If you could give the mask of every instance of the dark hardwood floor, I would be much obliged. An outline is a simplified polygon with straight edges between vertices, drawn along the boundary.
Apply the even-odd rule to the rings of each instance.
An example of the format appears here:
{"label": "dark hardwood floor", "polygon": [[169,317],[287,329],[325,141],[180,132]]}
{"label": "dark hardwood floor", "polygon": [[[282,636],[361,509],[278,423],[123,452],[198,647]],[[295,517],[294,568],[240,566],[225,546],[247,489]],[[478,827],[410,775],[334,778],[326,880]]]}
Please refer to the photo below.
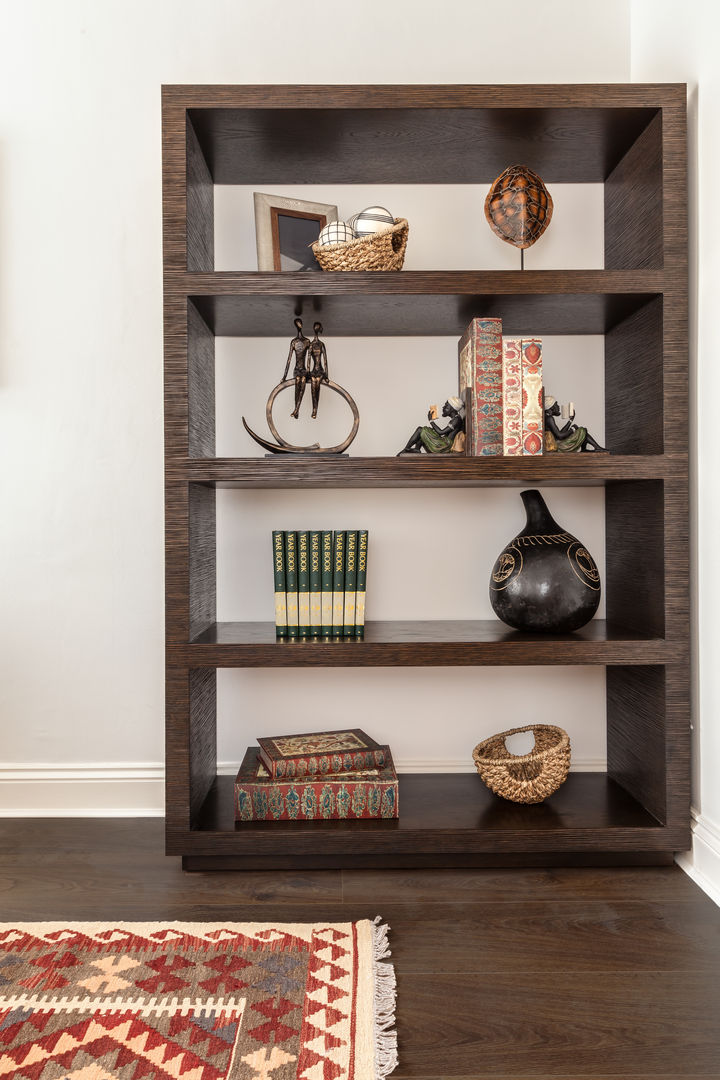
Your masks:
{"label": "dark hardwood floor", "polygon": [[592,869],[246,872],[182,873],[179,859],[163,855],[163,825],[159,819],[0,821],[0,920],[281,920],[352,919],[382,915],[391,927],[391,945],[398,978],[398,1023],[400,1062],[392,1080],[509,1080],[562,1078],[695,1080],[720,1077],[720,911],[677,867]]}

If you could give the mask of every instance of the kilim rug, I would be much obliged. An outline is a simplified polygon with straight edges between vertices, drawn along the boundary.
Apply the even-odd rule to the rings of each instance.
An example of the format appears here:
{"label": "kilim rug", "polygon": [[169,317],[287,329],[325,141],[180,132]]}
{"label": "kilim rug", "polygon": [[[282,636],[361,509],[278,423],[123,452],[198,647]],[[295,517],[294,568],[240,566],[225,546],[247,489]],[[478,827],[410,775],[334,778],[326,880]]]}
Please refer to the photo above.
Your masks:
{"label": "kilim rug", "polygon": [[0,1080],[327,1080],[380,1080],[394,1070],[397,1060],[394,1025],[395,975],[388,962],[387,926],[376,922],[293,924],[271,923],[60,923],[0,924]]}

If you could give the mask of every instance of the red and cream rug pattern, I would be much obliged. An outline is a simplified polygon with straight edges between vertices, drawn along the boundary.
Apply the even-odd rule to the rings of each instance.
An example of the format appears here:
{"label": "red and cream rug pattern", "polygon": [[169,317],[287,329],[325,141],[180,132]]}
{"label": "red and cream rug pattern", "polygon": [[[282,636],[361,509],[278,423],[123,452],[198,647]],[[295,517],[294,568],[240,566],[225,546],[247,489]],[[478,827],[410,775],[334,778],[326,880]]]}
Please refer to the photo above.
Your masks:
{"label": "red and cream rug pattern", "polygon": [[383,1080],[397,1064],[394,1024],[395,976],[388,962],[387,929],[378,920],[349,923],[282,924],[264,923],[56,923],[0,924],[0,1080],[249,1080]]}

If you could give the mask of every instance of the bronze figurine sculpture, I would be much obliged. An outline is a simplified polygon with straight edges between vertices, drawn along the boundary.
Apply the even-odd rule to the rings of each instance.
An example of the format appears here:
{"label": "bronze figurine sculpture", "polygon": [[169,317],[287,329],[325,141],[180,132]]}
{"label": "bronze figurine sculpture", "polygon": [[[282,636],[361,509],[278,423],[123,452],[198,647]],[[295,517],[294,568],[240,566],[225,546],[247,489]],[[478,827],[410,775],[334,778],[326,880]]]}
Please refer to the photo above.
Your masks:
{"label": "bronze figurine sculpture", "polygon": [[291,341],[287,360],[282,382],[287,380],[289,368],[293,355],[295,359],[295,364],[293,375],[295,386],[295,408],[291,415],[297,419],[300,406],[305,390],[308,373],[306,362],[307,354],[310,347],[310,341],[302,332],[303,323],[301,318],[295,318],[294,323],[298,333]]}
{"label": "bronze figurine sculpture", "polygon": [[[344,452],[354,439],[359,427],[359,414],[356,403],[345,389],[329,379],[329,372],[326,346],[320,338],[323,328],[320,322],[315,322],[313,340],[308,339],[302,332],[302,318],[293,320],[298,334],[291,340],[283,378],[272,390],[266,403],[266,420],[275,442],[260,436],[251,429],[243,416],[242,421],[247,432],[256,442],[271,453],[320,454],[339,454]],[[323,448],[317,443],[306,446],[298,446],[291,444],[281,437],[273,421],[272,409],[276,396],[284,390],[294,386],[295,407],[290,416],[297,419],[307,382],[311,382],[312,418],[317,417],[321,385],[325,385],[338,394],[348,403],[353,415],[352,429],[348,437],[339,444],[329,448]],[[289,368],[294,357],[295,363],[292,379],[288,379]]]}
{"label": "bronze figurine sculpture", "polygon": [[428,413],[429,424],[417,428],[398,455],[426,452],[430,454],[451,453],[465,453],[464,433],[465,429],[465,407],[460,397],[451,397],[445,403],[442,410],[442,415],[449,418],[448,424],[442,428],[437,421],[437,406],[432,406]]}
{"label": "bronze figurine sculpture", "polygon": [[544,418],[545,424],[544,447],[545,452],[571,452],[592,450],[593,452],[608,453],[589,433],[585,427],[574,424],[575,414],[574,407],[571,403],[568,409],[568,419],[562,427],[558,427],[556,417],[561,415],[561,407],[555,398],[547,394],[544,398]]}
{"label": "bronze figurine sculpture", "polygon": [[327,354],[325,344],[319,339],[319,334],[323,333],[323,328],[320,322],[315,322],[313,327],[314,337],[310,344],[309,353],[312,364],[309,375],[311,385],[312,411],[311,417],[316,419],[321,385],[329,382]]}

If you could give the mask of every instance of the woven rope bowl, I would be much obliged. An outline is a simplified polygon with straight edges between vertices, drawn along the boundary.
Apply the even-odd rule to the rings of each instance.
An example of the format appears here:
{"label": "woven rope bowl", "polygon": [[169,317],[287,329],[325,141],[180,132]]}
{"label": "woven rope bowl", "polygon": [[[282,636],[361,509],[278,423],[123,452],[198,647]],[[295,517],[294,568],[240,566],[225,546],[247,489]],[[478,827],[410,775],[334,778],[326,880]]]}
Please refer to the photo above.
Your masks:
{"label": "woven rope bowl", "polygon": [[409,225],[407,219],[397,218],[393,226],[368,236],[343,243],[322,246],[317,242],[312,244],[312,250],[319,264],[324,271],[376,271],[399,270],[403,267],[409,230]]}
{"label": "woven rope bowl", "polygon": [[[531,725],[512,729],[495,735],[478,744],[473,751],[473,758],[478,772],[485,784],[496,794],[510,801],[529,804],[539,803],[557,790],[567,778],[570,765],[570,742],[568,734],[562,728],[549,725]],[[533,733],[536,744],[530,753],[523,755],[514,755],[507,749],[505,741],[511,735],[528,731]]]}

